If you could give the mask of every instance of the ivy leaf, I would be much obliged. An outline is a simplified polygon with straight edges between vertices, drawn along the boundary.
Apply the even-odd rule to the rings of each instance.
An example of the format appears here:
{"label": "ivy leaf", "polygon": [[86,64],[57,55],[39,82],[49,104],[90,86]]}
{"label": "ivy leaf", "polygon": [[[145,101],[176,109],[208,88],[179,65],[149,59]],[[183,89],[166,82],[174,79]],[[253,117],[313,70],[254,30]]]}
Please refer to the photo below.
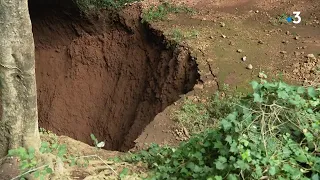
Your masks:
{"label": "ivy leaf", "polygon": [[259,83],[256,81],[252,81],[251,83],[253,90],[255,90],[259,88]]}
{"label": "ivy leaf", "polygon": [[227,178],[229,180],[238,180],[237,176],[234,174],[229,174]]}
{"label": "ivy leaf", "polygon": [[290,157],[291,153],[291,150],[289,148],[285,147],[284,146],[282,150],[283,152],[283,157],[286,158]]}
{"label": "ivy leaf", "polygon": [[227,117],[227,119],[231,122],[235,122],[236,119],[238,114],[237,112],[232,112],[234,113],[230,113]]}
{"label": "ivy leaf", "polygon": [[129,170],[128,168],[124,168],[119,175],[121,179],[123,178],[128,174]]}
{"label": "ivy leaf", "polygon": [[225,131],[229,130],[232,126],[232,125],[228,120],[225,119],[221,120],[220,124],[221,123],[223,127],[223,128]]}
{"label": "ivy leaf", "polygon": [[46,173],[51,174],[53,171],[50,167],[46,167],[45,171],[46,169]]}
{"label": "ivy leaf", "polygon": [[284,172],[292,173],[293,171],[292,165],[291,167],[289,164],[284,164],[282,170],[286,171]]}
{"label": "ivy leaf", "polygon": [[261,98],[260,95],[258,93],[254,93],[253,96],[254,98],[254,102],[259,102],[259,103],[263,102],[262,96]]}
{"label": "ivy leaf", "polygon": [[232,137],[229,135],[228,134],[225,140],[230,144],[232,143]]}
{"label": "ivy leaf", "polygon": [[242,169],[240,170],[245,170],[249,169],[249,165],[242,160],[238,160],[236,163],[235,167],[238,168]]}
{"label": "ivy leaf", "polygon": [[237,153],[238,151],[237,144],[238,143],[234,142],[230,145],[230,152]]}
{"label": "ivy leaf", "polygon": [[36,171],[35,173],[34,171],[34,176],[35,178],[39,178],[40,174],[40,171]]}
{"label": "ivy leaf", "polygon": [[188,174],[189,171],[184,167],[180,170],[180,173],[187,174]]}
{"label": "ivy leaf", "polygon": [[304,94],[305,92],[305,88],[301,86],[297,88],[297,93],[300,94]]}
{"label": "ivy leaf", "polygon": [[270,166],[269,173],[272,177],[273,176],[276,174],[276,169],[273,165],[271,168]]}
{"label": "ivy leaf", "polygon": [[214,148],[219,149],[220,149],[224,146],[223,145],[219,140],[218,142],[214,142]]}
{"label": "ivy leaf", "polygon": [[195,173],[198,173],[202,171],[202,169],[197,165],[196,164],[193,170]]}
{"label": "ivy leaf", "polygon": [[56,144],[52,144],[52,148],[55,149],[57,149],[59,145],[60,144],[54,143]]}
{"label": "ivy leaf", "polygon": [[280,98],[285,100],[289,98],[289,96],[287,92],[283,90],[279,90],[277,91],[278,95],[278,98]]}
{"label": "ivy leaf", "polygon": [[191,170],[193,170],[195,166],[196,165],[192,162],[188,162],[190,163],[187,163],[186,167]]}
{"label": "ivy leaf", "polygon": [[315,88],[313,87],[308,87],[307,91],[309,96],[309,97],[314,98],[316,98],[317,93],[316,92]]}
{"label": "ivy leaf", "polygon": [[280,82],[278,84],[278,89],[286,89],[288,85],[286,83]]}
{"label": "ivy leaf", "polygon": [[226,168],[226,165],[225,164],[220,162],[219,160],[218,162],[214,163],[216,164],[216,168],[219,170],[222,170]]}
{"label": "ivy leaf", "polygon": [[226,164],[224,164],[228,161],[227,160],[225,157],[219,156],[218,161],[214,164],[216,164],[216,168],[219,170],[222,170],[226,168]]}
{"label": "ivy leaf", "polygon": [[312,100],[309,101],[309,102],[312,107],[315,107],[319,105],[320,103],[319,99],[318,99],[314,101]]}
{"label": "ivy leaf", "polygon": [[317,174],[313,174],[311,178],[311,180],[320,180],[318,172]]}
{"label": "ivy leaf", "polygon": [[299,154],[301,155],[296,156],[296,160],[302,163],[307,163],[308,161],[307,157],[303,154]]}

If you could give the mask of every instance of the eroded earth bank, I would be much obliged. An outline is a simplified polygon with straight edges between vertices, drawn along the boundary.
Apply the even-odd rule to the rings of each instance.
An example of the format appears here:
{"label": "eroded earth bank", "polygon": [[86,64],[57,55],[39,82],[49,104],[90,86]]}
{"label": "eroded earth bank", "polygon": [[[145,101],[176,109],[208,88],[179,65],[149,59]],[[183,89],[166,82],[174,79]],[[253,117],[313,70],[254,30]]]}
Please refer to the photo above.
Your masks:
{"label": "eroded earth bank", "polygon": [[117,15],[104,10],[85,17],[80,15],[78,11],[72,3],[63,3],[54,1],[43,3],[31,0],[30,9],[36,48],[36,69],[38,93],[39,117],[40,126],[59,135],[65,135],[80,141],[91,144],[90,134],[93,133],[98,139],[106,142],[105,148],[111,150],[128,150],[134,146],[134,141],[141,133],[146,125],[153,120],[154,116],[178,99],[180,95],[191,91],[199,76],[196,63],[186,48],[167,48],[164,37],[161,33],[140,22],[141,8],[137,5],[133,5]]}

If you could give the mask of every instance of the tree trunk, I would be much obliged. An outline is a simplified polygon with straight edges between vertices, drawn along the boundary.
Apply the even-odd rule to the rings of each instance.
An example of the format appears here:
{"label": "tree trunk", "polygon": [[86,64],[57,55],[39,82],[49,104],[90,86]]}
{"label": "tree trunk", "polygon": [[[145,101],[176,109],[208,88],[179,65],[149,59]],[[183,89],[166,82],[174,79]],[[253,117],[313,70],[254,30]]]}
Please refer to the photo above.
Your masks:
{"label": "tree trunk", "polygon": [[38,129],[37,99],[36,92],[35,66],[34,43],[31,22],[28,10],[28,0],[0,0],[0,92],[2,108],[2,112],[0,124],[0,158],[4,157],[7,153],[9,149],[13,149],[19,147],[32,147],[36,148],[39,147],[40,139]]}

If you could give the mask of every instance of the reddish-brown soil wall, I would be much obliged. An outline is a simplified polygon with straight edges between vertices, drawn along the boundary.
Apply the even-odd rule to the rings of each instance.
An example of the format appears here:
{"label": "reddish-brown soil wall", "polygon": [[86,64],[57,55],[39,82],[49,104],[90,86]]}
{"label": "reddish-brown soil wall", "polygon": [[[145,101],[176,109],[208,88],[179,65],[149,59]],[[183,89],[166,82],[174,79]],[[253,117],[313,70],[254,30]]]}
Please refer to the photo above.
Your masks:
{"label": "reddish-brown soil wall", "polygon": [[106,140],[106,149],[117,150],[126,150],[134,146],[133,142],[143,130],[148,123],[153,120],[154,116],[179,98],[179,95],[190,91],[198,78],[197,66],[190,56],[189,52],[183,48],[167,49],[162,35],[148,28],[140,23],[140,8],[135,4],[112,18],[104,12],[86,19],[73,15],[56,11],[43,11],[31,14],[36,48],[36,69],[38,93],[39,120],[40,126],[60,135],[66,135],[78,140],[91,144],[90,133],[94,134],[100,140]]}

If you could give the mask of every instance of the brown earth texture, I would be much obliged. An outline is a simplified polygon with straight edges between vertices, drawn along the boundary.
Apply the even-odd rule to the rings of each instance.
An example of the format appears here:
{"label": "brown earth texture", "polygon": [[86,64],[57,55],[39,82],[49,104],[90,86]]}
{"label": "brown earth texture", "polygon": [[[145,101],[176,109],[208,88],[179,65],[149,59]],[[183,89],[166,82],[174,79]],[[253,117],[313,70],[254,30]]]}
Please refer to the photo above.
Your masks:
{"label": "brown earth texture", "polygon": [[[116,156],[129,150],[143,149],[148,144],[152,143],[176,145],[190,136],[187,130],[174,122],[171,115],[187,99],[197,102],[204,102],[209,96],[222,88],[225,83],[238,91],[247,92],[251,80],[259,78],[259,71],[268,75],[268,79],[280,77],[289,83],[319,86],[320,78],[315,69],[320,67],[320,1],[314,0],[171,0],[172,4],[188,6],[197,12],[191,15],[186,13],[170,14],[165,20],[149,23],[141,23],[141,13],[152,5],[162,3],[157,0],[145,1],[126,5],[124,9],[115,13],[102,9],[86,16],[79,14],[79,9],[70,1],[61,1],[55,0],[43,2],[38,0],[29,0],[36,50],[36,70],[38,94],[39,118],[39,126],[56,134],[59,142],[67,144],[69,154],[86,155],[96,154],[99,158],[94,157],[87,168],[68,168],[50,179],[117,179],[117,174],[125,167],[138,172],[146,172],[146,168],[102,160]],[[279,17],[284,13],[291,15],[293,11],[300,11],[302,20],[301,24],[283,23]],[[104,150],[95,150],[90,134],[94,134],[98,140],[105,142]],[[178,41],[179,46],[168,46],[170,40]],[[53,138],[46,133],[41,137],[49,142]],[[178,39],[173,34],[178,30],[183,36]],[[138,177],[131,176],[127,179],[135,179]]]}

